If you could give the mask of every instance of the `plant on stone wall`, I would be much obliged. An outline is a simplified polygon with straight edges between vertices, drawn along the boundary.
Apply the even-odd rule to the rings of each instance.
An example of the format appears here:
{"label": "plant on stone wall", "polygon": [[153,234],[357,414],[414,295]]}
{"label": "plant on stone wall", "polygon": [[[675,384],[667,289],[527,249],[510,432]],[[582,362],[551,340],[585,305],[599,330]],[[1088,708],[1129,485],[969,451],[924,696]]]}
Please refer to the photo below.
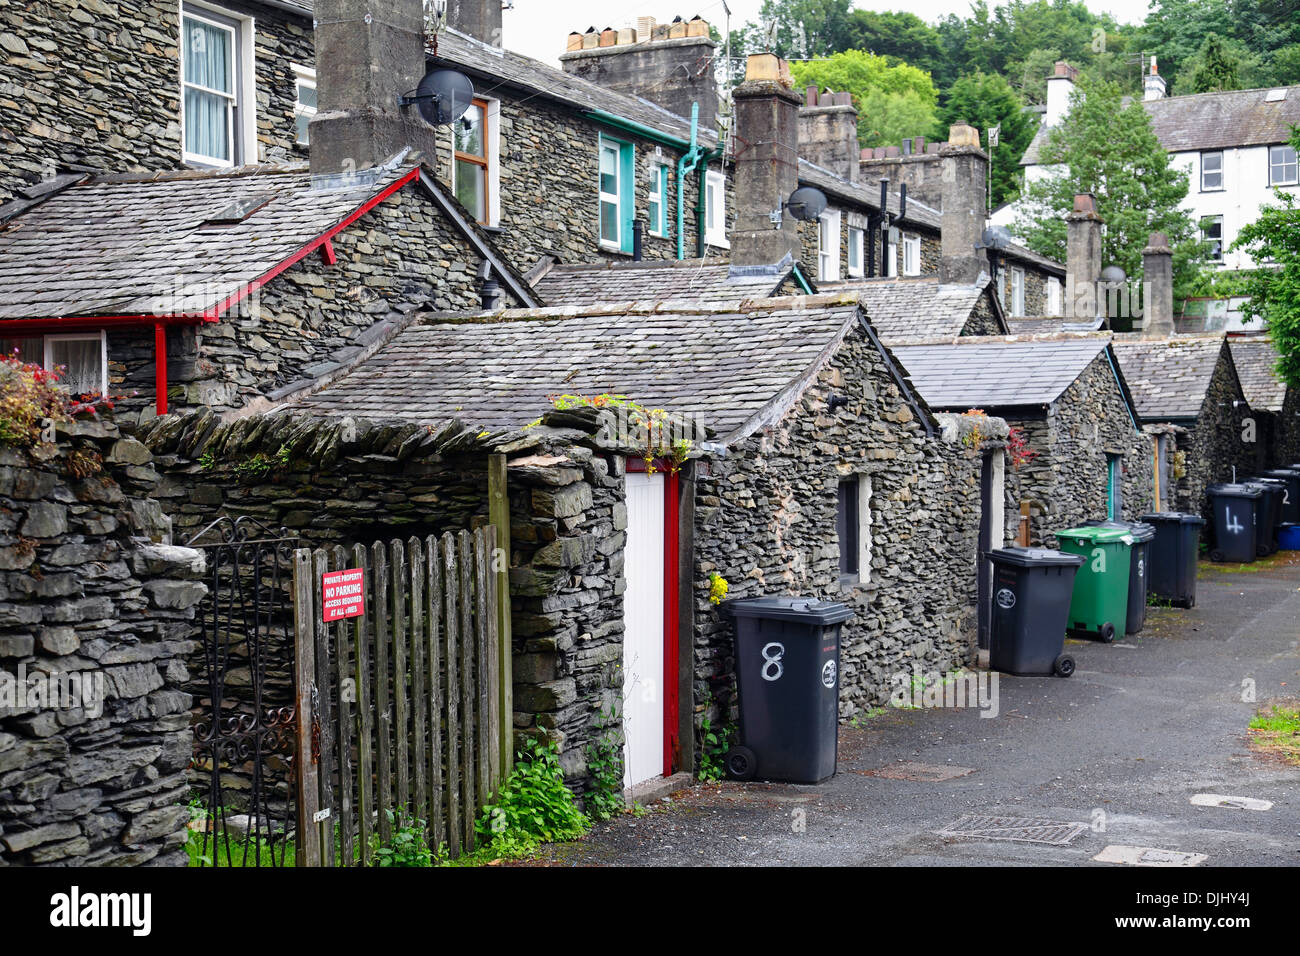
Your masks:
{"label": "plant on stone wall", "polygon": [[716,572],[711,572],[709,576],[709,599],[712,604],[716,606],[720,604],[725,598],[729,590],[729,584],[725,578]]}
{"label": "plant on stone wall", "polygon": [[1174,480],[1181,480],[1187,476],[1186,451],[1176,451],[1173,457],[1172,466],[1172,472]]}
{"label": "plant on stone wall", "polygon": [[1014,426],[1009,428],[1006,447],[1014,470],[1018,470],[1021,465],[1026,464],[1038,457],[1038,452],[1030,448],[1027,437],[1023,429]]}
{"label": "plant on stone wall", "polygon": [[989,418],[983,410],[972,408],[963,413],[963,418],[967,419],[970,426],[961,437],[962,444],[976,452],[981,448],[987,435],[983,429]]}
{"label": "plant on stone wall", "polygon": [[[265,479],[288,468],[291,463],[291,454],[287,445],[282,445],[274,455],[258,452],[230,463],[230,471],[241,481],[251,482]],[[216,471],[222,468],[222,461],[210,450],[204,452],[198,459],[199,467],[205,471]]]}
{"label": "plant on stone wall", "polygon": [[75,449],[68,453],[63,464],[64,470],[71,477],[83,479],[102,472],[103,468],[102,455],[96,451],[81,449]]}
{"label": "plant on stone wall", "polygon": [[64,369],[46,370],[40,365],[24,362],[15,354],[10,356],[0,356],[0,443],[28,447],[45,440],[43,432],[48,424],[66,423],[82,416],[96,416],[101,409],[112,410],[113,402],[110,398],[93,394],[74,396],[58,385]]}
{"label": "plant on stone wall", "polygon": [[586,832],[591,822],[577,806],[565,784],[557,745],[553,742],[530,739],[525,741],[517,754],[514,769],[493,803],[484,807],[476,823],[476,832],[489,844],[503,837],[518,842],[560,841],[574,839]]}
{"label": "plant on stone wall", "polygon": [[624,810],[622,748],[619,730],[621,723],[617,709],[601,710],[594,724],[596,735],[586,749],[587,765],[590,781],[584,796],[588,814],[596,820],[605,820]]}
{"label": "plant on stone wall", "polygon": [[[651,409],[620,394],[603,393],[595,396],[564,394],[548,396],[554,408],[561,411],[582,407],[598,409],[618,409],[625,413],[629,431],[642,432],[637,443],[642,446],[642,456],[649,474],[658,473],[658,460],[667,459],[669,472],[676,475],[688,458],[693,447],[691,440],[686,438],[671,439],[672,421],[666,409]],[[630,444],[633,436],[627,435],[627,439]]]}

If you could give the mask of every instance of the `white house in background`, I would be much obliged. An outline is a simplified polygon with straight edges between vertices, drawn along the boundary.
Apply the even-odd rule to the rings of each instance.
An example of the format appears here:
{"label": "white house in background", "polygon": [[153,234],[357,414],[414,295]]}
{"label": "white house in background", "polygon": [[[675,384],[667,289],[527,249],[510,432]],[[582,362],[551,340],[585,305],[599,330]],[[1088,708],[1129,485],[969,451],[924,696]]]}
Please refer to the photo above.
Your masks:
{"label": "white house in background", "polygon": [[[1300,86],[1167,97],[1165,80],[1158,73],[1154,56],[1145,81],[1144,106],[1159,140],[1172,155],[1175,164],[1189,173],[1189,193],[1182,205],[1201,226],[1205,237],[1215,244],[1216,259],[1225,269],[1253,268],[1250,256],[1228,250],[1244,226],[1256,219],[1261,206],[1274,201],[1274,189],[1300,190],[1300,170],[1295,149],[1288,144],[1292,125],[1300,125]],[[1021,160],[1027,183],[1051,175],[1052,167],[1041,164],[1038,158],[1052,127],[1064,121],[1078,71],[1060,61],[1048,81],[1047,102],[1043,123]],[[1014,226],[1020,203],[1010,203],[993,212],[994,224]]]}

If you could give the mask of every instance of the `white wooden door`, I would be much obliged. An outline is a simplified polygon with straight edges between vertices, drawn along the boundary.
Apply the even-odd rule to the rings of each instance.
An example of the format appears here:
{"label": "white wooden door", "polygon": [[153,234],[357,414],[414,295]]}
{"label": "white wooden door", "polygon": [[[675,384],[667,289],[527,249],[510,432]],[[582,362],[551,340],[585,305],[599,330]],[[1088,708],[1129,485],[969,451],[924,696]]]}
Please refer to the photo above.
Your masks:
{"label": "white wooden door", "polygon": [[627,473],[626,478],[626,499],[628,518],[625,564],[623,685],[624,759],[624,784],[626,788],[664,773],[664,632],[664,517],[665,487],[664,474]]}

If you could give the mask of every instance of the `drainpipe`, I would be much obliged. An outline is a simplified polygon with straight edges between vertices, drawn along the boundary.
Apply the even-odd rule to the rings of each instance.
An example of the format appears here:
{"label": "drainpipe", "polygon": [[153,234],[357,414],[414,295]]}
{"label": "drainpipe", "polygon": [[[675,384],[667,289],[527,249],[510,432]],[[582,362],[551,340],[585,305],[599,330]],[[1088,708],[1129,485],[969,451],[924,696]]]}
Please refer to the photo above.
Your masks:
{"label": "drainpipe", "polygon": [[685,213],[685,175],[697,168],[702,151],[698,143],[698,102],[692,104],[689,150],[679,158],[677,166],[677,260],[685,260],[685,240],[684,235]]}

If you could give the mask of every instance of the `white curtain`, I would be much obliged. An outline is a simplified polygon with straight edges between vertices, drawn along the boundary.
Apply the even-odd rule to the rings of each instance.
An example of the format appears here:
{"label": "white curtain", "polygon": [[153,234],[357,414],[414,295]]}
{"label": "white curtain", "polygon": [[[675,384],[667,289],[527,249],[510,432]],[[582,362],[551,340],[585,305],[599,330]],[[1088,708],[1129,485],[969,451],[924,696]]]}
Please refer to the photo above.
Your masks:
{"label": "white curtain", "polygon": [[230,108],[233,91],[233,33],[220,27],[187,17],[184,21],[184,76],[185,80],[184,103],[186,151],[197,155],[231,161]]}
{"label": "white curtain", "polygon": [[50,363],[53,367],[66,366],[59,383],[72,395],[103,392],[103,372],[101,340],[95,339],[57,340],[50,340]]}

